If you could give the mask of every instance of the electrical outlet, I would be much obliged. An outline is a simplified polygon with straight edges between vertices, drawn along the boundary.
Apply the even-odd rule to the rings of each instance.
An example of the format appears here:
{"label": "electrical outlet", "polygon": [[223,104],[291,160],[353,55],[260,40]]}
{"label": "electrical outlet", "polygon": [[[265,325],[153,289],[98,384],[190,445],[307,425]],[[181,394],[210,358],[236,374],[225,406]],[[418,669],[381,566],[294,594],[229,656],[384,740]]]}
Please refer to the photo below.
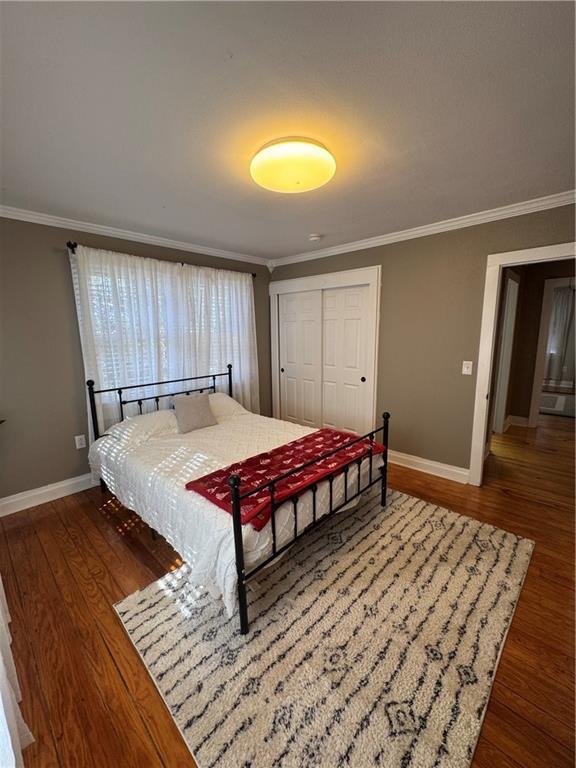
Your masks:
{"label": "electrical outlet", "polygon": [[462,375],[472,375],[473,371],[473,361],[463,361],[462,366]]}
{"label": "electrical outlet", "polygon": [[76,449],[81,449],[86,447],[86,440],[85,435],[78,435],[74,437]]}

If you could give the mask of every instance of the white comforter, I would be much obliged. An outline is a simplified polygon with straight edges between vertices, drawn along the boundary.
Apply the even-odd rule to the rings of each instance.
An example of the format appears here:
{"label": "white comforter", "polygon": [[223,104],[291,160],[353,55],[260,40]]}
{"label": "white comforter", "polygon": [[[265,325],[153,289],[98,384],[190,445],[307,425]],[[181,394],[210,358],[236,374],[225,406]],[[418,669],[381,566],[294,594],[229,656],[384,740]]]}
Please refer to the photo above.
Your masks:
{"label": "white comforter", "polygon": [[[193,582],[208,587],[213,594],[222,596],[228,615],[234,614],[237,599],[236,590],[237,582],[232,517],[200,495],[184,489],[187,482],[259,453],[267,451],[315,431],[302,426],[249,413],[239,407],[235,415],[220,418],[217,425],[184,434],[172,432],[132,438],[129,432],[104,436],[91,445],[89,460],[93,472],[104,479],[112,493],[128,508],[138,513],[144,521],[163,535],[189,565]],[[259,533],[249,525],[243,526],[245,566],[249,569],[272,553],[271,527],[269,523]],[[277,547],[293,538],[294,521],[291,503],[285,503],[276,513]],[[302,496],[298,504],[299,531],[312,520],[311,493]],[[317,517],[328,512],[328,483],[319,484],[317,499]],[[343,500],[343,476],[334,480],[334,505]],[[356,492],[357,468],[351,467],[348,478],[350,493]],[[362,468],[363,481],[368,468],[366,460]],[[381,463],[381,457],[375,457],[374,468]]]}

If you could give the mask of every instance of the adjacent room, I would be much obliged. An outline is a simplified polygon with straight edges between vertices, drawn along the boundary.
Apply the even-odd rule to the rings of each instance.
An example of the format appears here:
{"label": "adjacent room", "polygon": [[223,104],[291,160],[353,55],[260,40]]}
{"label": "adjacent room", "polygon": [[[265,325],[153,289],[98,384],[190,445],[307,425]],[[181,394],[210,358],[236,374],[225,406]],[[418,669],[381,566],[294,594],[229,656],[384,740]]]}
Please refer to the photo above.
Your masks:
{"label": "adjacent room", "polygon": [[547,483],[553,493],[558,490],[558,473],[563,473],[567,482],[565,489],[569,501],[574,470],[572,452],[574,428],[574,306],[575,260],[557,260],[503,268],[501,280],[491,404],[485,469],[491,477],[505,479],[512,464],[528,492],[537,472],[541,488]]}
{"label": "adjacent room", "polygon": [[219,2],[48,2],[0,2],[0,768],[569,768],[574,765],[575,109],[575,5],[563,0],[524,2]]}

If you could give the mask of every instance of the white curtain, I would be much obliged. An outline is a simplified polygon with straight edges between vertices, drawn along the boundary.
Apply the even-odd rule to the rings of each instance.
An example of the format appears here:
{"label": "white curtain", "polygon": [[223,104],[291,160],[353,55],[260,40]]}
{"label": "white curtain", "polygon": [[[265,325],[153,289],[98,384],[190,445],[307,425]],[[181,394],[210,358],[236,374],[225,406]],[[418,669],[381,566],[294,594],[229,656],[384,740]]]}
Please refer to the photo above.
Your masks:
{"label": "white curtain", "polygon": [[34,739],[22,717],[18,703],[22,699],[11,650],[11,637],[8,625],[11,620],[2,582],[0,578],[0,767],[5,768],[23,768],[24,764],[22,752]]}
{"label": "white curtain", "polygon": [[570,287],[554,288],[553,294],[552,309],[546,353],[546,361],[545,384],[552,385],[570,386],[574,384],[575,371],[574,348],[574,289]]}
{"label": "white curtain", "polygon": [[[251,274],[199,267],[77,246],[75,254],[70,254],[86,379],[94,379],[97,389],[101,389],[225,372],[228,362],[233,365],[233,395],[249,410],[259,412],[259,394],[253,280]],[[105,427],[119,419],[118,398],[115,393],[102,397],[99,403],[101,422]],[[130,398],[147,396],[157,393],[146,389],[127,392]],[[218,379],[216,384],[226,392],[226,379]],[[169,397],[160,402],[167,408]],[[155,407],[154,401],[148,401],[149,407]]]}

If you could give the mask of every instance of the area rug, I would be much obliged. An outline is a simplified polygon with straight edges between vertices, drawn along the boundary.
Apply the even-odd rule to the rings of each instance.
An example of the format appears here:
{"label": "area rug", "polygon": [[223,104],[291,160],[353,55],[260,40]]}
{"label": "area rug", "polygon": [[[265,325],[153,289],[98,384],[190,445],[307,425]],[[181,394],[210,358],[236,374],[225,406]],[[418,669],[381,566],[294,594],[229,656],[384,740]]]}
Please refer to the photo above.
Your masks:
{"label": "area rug", "polygon": [[250,634],[240,636],[237,617],[228,620],[220,601],[188,583],[186,565],[116,605],[119,616],[187,742],[199,768],[338,768],[342,766],[397,768],[467,767],[471,762],[501,652],[531,556],[533,542],[398,492],[389,492],[387,508],[382,510],[374,493],[352,512],[338,516],[300,541],[277,566],[262,573],[250,592]]}

